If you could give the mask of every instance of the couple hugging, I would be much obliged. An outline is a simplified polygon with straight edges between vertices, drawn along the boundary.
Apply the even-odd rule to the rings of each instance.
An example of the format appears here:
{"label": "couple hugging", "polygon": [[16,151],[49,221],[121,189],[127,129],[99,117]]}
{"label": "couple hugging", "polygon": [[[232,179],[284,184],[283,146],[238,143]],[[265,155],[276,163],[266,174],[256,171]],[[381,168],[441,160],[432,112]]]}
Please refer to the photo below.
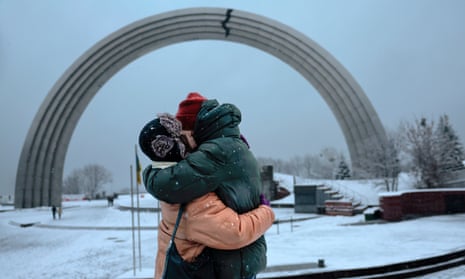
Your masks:
{"label": "couple hugging", "polygon": [[189,93],[186,99],[181,102],[175,117],[167,113],[159,114],[157,118],[147,123],[140,132],[139,143],[141,150],[154,162],[143,170],[143,180],[147,191],[161,202],[162,219],[158,228],[158,247],[155,266],[155,279],[166,278],[175,278],[166,267],[172,255],[167,253],[172,245],[189,271],[188,278],[248,279],[253,278],[266,267],[266,244],[264,236],[265,231],[271,227],[275,217],[267,199],[261,193],[262,189],[259,166],[246,141],[240,132],[241,112],[237,107],[231,104],[219,104],[217,100],[207,99],[198,93]]}

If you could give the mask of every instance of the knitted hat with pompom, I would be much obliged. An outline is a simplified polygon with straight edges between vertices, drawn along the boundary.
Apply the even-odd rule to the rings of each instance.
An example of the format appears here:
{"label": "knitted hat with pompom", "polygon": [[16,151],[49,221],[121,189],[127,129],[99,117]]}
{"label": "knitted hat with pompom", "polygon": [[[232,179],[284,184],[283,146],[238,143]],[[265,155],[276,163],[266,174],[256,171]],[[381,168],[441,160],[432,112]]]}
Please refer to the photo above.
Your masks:
{"label": "knitted hat with pompom", "polygon": [[179,103],[178,110],[176,114],[176,118],[182,123],[183,130],[193,130],[195,126],[197,115],[200,110],[202,103],[207,100],[207,99],[200,94],[196,92],[190,92],[184,100]]}

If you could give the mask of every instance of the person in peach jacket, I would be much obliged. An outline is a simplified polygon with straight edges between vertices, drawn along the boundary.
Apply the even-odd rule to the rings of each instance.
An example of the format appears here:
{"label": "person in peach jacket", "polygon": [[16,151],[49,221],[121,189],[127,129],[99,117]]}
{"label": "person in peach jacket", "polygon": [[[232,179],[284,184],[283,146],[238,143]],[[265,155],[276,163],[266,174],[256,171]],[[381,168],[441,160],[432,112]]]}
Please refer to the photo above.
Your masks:
{"label": "person in peach jacket", "polygon": [[[239,249],[252,243],[262,236],[271,226],[275,217],[269,203],[264,199],[259,207],[243,214],[238,214],[230,208],[226,206],[213,191],[188,203],[184,208],[184,212],[175,237],[175,245],[182,258],[188,262],[194,262],[202,257],[206,246],[216,249],[229,250]],[[146,124],[139,135],[139,143],[143,152],[153,161],[152,168],[165,168],[174,164],[186,156],[185,146],[180,139],[181,123],[169,114],[160,114],[159,117]],[[155,279],[162,278],[163,270],[167,251],[180,206],[179,204],[171,204],[164,202],[160,202],[162,217],[158,230],[158,244],[155,267]],[[203,277],[199,273],[199,278]]]}

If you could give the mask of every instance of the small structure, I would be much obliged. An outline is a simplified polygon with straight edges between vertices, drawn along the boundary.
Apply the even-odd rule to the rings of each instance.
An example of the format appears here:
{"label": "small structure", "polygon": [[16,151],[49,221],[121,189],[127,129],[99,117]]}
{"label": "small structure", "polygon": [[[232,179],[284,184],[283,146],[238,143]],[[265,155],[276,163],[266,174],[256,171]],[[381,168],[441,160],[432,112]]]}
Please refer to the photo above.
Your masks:
{"label": "small structure", "polygon": [[295,213],[317,213],[317,204],[316,189],[319,185],[294,185],[295,205]]}
{"label": "small structure", "polygon": [[328,200],[338,200],[342,198],[342,197],[337,191],[333,191],[330,187],[323,185],[307,185],[309,184],[299,185],[294,185],[295,205],[295,213],[311,213],[324,214],[326,211],[326,207],[325,202]]}

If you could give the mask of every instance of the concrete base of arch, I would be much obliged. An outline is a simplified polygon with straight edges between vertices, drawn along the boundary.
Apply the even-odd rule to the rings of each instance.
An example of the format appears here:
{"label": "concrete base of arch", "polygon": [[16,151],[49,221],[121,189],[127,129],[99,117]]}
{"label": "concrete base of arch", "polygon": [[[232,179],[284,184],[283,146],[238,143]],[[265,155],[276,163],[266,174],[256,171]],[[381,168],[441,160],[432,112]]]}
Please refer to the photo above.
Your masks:
{"label": "concrete base of arch", "polygon": [[265,17],[243,11],[218,8],[189,8],[156,15],[140,20],[118,30],[99,42],[81,56],[61,77],[51,89],[35,117],[27,135],[21,154],[17,171],[15,195],[15,208],[25,208],[60,204],[64,160],[71,136],[84,110],[98,90],[118,71],[142,55],[168,45],[195,40],[219,40],[240,43],[262,50],[278,58],[296,70],[313,85],[326,102],[335,116],[344,134],[350,154],[352,164],[358,162],[365,152],[363,142],[369,139],[384,141],[386,137],[384,129],[374,109],[361,88],[345,68],[331,55],[308,37],[286,25]]}

